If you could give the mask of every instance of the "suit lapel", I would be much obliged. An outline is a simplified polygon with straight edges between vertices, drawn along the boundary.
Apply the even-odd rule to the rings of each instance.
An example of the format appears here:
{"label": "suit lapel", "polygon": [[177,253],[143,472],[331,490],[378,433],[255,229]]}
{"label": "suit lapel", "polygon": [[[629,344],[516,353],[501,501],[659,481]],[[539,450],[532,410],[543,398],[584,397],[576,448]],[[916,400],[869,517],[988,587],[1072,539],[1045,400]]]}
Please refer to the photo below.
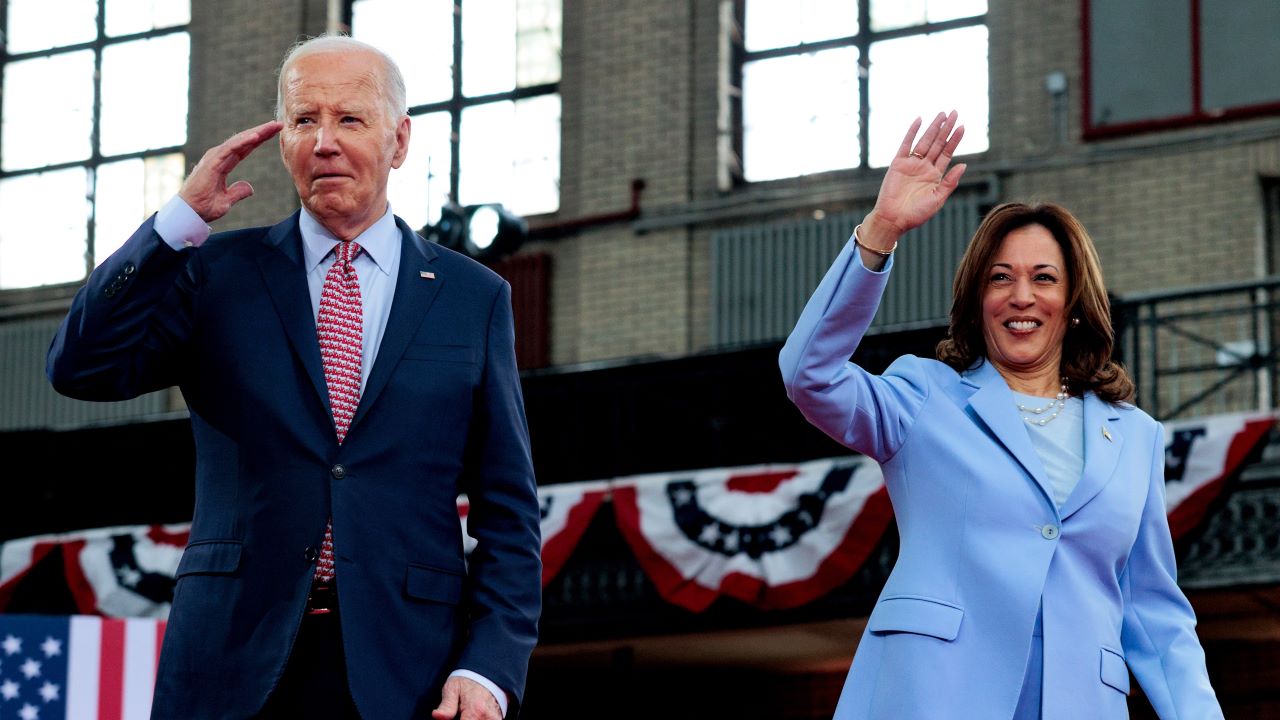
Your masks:
{"label": "suit lapel", "polygon": [[1079,483],[1068,497],[1061,511],[1062,519],[1067,518],[1098,494],[1114,475],[1124,442],[1118,423],[1119,415],[1114,406],[1099,399],[1093,392],[1085,394],[1083,423],[1084,443],[1084,469]]}
{"label": "suit lapel", "polygon": [[977,390],[969,397],[969,405],[988,428],[993,436],[1022,466],[1038,486],[1052,506],[1052,493],[1046,472],[1032,444],[1024,422],[1017,411],[1014,398],[1006,383],[989,361],[982,361],[978,366],[967,371],[963,380]]}
{"label": "suit lapel", "polygon": [[395,289],[386,327],[378,350],[376,359],[351,425],[358,424],[384,388],[410,341],[420,327],[440,288],[446,280],[436,271],[432,279],[425,278],[420,274],[429,270],[438,253],[430,244],[420,238],[397,217],[397,227],[401,230],[402,245]]}
{"label": "suit lapel", "polygon": [[263,240],[271,249],[258,255],[258,263],[274,306],[284,326],[287,338],[321,400],[326,412],[330,412],[328,392],[324,376],[315,323],[302,255],[302,240],[298,225],[299,212],[270,229]]}

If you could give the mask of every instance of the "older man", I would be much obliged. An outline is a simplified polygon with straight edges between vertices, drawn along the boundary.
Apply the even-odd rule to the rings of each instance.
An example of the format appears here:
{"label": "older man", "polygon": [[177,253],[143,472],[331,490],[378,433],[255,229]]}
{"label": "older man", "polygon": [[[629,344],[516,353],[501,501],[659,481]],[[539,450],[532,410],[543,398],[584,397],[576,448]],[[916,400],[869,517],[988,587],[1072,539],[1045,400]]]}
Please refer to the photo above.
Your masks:
{"label": "older man", "polygon": [[[538,509],[514,351],[509,286],[471,260],[425,242],[390,212],[386,197],[388,176],[405,158],[411,133],[402,78],[385,54],[349,38],[323,36],[295,47],[281,67],[277,120],[245,131],[205,153],[176,197],[91,275],[50,348],[47,374],[60,393],[91,400],[121,399],[176,384],[188,402],[197,449],[196,508],[162,651],[153,712],[156,718],[343,717],[490,720],[514,711],[522,695],[540,607]],[[279,132],[282,158],[296,185],[302,209],[277,225],[210,235],[207,225],[254,192],[246,182],[226,183],[237,163]],[[479,543],[465,564],[455,502],[460,491],[471,497],[469,531]]]}

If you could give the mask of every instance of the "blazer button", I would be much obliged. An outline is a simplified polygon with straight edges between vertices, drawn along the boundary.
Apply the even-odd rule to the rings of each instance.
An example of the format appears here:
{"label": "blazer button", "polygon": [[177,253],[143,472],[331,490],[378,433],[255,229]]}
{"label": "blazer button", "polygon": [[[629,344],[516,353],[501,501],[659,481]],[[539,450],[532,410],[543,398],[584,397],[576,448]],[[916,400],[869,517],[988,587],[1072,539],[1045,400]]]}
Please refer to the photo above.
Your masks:
{"label": "blazer button", "polygon": [[1044,525],[1041,529],[1042,538],[1049,540],[1056,539],[1059,535],[1059,528],[1054,525],[1050,524],[1048,525]]}
{"label": "blazer button", "polygon": [[303,557],[308,563],[315,562],[319,556],[318,551],[314,547],[308,546],[303,553]]}
{"label": "blazer button", "polygon": [[123,275],[127,276],[133,274],[136,270],[136,266],[130,262],[125,265],[122,270]]}
{"label": "blazer button", "polygon": [[341,480],[345,478],[347,474],[345,467],[341,464],[335,464],[331,469],[331,476],[336,480]]}

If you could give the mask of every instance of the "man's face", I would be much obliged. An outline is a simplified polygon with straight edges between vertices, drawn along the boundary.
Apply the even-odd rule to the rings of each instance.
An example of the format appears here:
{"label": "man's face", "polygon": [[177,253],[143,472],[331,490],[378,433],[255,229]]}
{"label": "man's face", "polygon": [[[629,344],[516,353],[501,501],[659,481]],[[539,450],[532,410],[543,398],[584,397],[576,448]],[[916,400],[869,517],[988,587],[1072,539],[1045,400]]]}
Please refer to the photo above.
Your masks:
{"label": "man's face", "polygon": [[342,239],[352,239],[385,213],[387,185],[390,169],[399,167],[405,159],[409,138],[409,120],[406,116],[390,117],[386,101],[380,91],[382,66],[372,53],[355,51],[312,54],[298,59],[288,68],[285,80],[283,129],[280,136],[282,158],[292,177],[302,203],[320,222]]}

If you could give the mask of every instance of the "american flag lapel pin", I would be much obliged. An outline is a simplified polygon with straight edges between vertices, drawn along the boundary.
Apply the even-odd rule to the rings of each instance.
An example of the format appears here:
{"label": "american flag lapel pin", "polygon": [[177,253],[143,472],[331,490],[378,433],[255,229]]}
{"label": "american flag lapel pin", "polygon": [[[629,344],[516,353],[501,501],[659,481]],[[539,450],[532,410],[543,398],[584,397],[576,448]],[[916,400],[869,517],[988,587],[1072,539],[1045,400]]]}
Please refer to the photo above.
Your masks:
{"label": "american flag lapel pin", "polygon": [[424,279],[433,280],[436,278],[435,273],[430,271],[420,271],[419,276]]}

